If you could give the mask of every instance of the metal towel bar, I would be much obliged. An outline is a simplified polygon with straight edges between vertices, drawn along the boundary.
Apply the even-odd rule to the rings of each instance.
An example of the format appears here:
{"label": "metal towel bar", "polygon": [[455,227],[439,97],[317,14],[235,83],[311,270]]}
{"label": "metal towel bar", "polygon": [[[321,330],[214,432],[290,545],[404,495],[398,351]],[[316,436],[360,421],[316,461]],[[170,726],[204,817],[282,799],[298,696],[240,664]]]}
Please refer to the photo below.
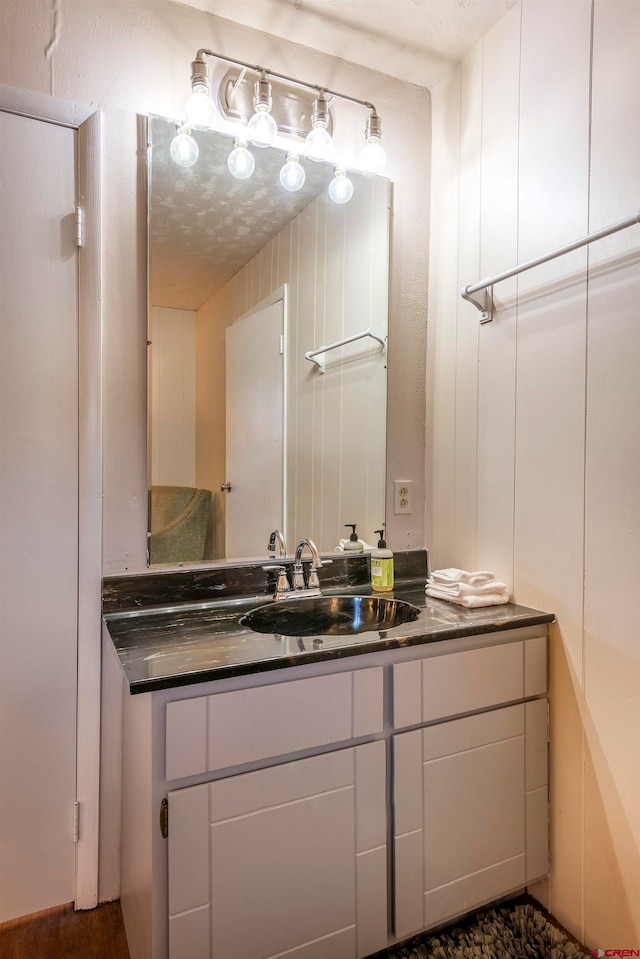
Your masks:
{"label": "metal towel bar", "polygon": [[374,333],[369,329],[345,338],[328,345],[323,346],[316,350],[305,352],[305,358],[316,365],[320,373],[325,373],[325,368],[324,359],[320,360],[315,359],[315,357],[355,341],[368,337],[372,338],[381,344],[382,349],[380,353],[384,354],[386,350],[386,340]]}
{"label": "metal towel bar", "polygon": [[[461,297],[472,303],[480,311],[480,324],[492,321],[493,304],[492,289],[494,284],[504,280],[603,238],[632,226],[640,223],[640,211],[633,216],[587,236],[547,254],[528,261],[513,268],[488,278],[477,283],[465,286],[460,291]],[[471,295],[482,290],[488,290],[482,299],[476,299]]]}

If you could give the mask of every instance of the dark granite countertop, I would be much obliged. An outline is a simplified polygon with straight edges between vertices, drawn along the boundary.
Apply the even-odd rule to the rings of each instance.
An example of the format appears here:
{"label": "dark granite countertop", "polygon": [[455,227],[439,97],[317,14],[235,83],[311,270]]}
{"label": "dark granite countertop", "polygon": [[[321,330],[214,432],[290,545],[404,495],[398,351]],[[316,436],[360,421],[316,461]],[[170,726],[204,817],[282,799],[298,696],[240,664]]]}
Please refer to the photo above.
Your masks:
{"label": "dark granite countertop", "polygon": [[[344,636],[283,637],[258,633],[240,625],[240,617],[271,599],[267,596],[242,597],[215,602],[181,602],[175,605],[115,609],[105,610],[104,619],[121,663],[131,693],[139,693],[310,663],[468,636],[548,623],[553,621],[555,615],[512,604],[468,610],[446,602],[425,597],[424,578],[397,583],[394,593],[386,593],[385,597],[405,600],[421,609],[416,620],[385,631],[373,631]],[[371,595],[370,590],[362,585],[323,590],[327,595],[351,594]]]}

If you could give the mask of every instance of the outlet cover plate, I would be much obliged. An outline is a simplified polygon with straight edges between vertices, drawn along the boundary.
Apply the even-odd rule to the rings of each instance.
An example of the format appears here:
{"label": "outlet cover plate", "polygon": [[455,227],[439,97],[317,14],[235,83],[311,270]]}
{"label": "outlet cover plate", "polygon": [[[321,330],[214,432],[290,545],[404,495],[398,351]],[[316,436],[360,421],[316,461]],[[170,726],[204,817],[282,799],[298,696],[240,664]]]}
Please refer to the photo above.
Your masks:
{"label": "outlet cover plate", "polygon": [[410,480],[396,480],[394,483],[394,514],[410,514],[412,511],[412,484]]}

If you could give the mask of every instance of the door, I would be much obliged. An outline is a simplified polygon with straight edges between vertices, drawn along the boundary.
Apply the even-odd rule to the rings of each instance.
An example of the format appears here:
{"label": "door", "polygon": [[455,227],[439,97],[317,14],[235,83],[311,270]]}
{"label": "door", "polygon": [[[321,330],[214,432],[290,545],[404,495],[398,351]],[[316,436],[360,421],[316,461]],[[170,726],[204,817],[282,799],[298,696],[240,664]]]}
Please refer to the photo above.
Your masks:
{"label": "door", "polygon": [[76,151],[75,130],[0,111],[0,832],[0,922],[75,899],[75,854],[73,820],[76,780],[77,615],[78,539],[78,271],[74,227]]}
{"label": "door", "polygon": [[284,299],[247,314],[226,329],[226,481],[231,485],[226,497],[225,532],[225,556],[234,558],[266,555],[270,532],[277,528],[284,532],[284,382],[285,360]]}

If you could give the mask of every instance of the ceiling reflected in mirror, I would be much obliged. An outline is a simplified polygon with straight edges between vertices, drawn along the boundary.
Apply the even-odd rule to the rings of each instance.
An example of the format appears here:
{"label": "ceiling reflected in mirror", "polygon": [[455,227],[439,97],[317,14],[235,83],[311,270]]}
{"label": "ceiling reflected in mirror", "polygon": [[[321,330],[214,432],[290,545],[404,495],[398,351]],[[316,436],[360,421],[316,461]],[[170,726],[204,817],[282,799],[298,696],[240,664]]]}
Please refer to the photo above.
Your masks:
{"label": "ceiling reflected in mirror", "polygon": [[227,161],[234,144],[234,137],[208,131],[191,131],[199,149],[199,162],[187,168],[168,161],[171,142],[176,133],[176,122],[166,118],[150,116],[149,120],[151,149],[151,202],[149,208],[149,285],[153,302],[179,309],[197,309],[220,289],[316,197],[327,189],[334,175],[334,168],[299,157],[305,172],[305,184],[295,193],[284,190],[278,181],[285,156],[278,150],[253,150],[256,163],[254,173],[248,180],[237,180],[228,170]]}

